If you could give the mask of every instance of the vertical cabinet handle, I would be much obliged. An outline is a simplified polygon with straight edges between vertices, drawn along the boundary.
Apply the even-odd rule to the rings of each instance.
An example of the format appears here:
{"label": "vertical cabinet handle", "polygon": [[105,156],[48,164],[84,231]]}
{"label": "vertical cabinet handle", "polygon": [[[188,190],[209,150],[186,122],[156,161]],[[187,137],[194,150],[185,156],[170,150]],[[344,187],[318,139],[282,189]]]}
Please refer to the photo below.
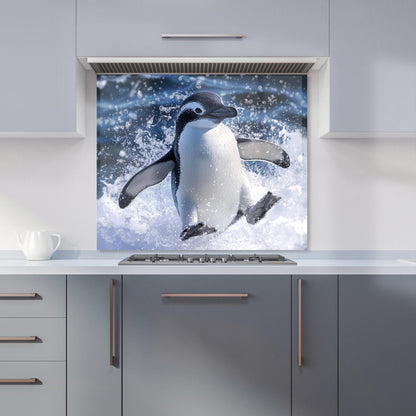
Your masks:
{"label": "vertical cabinet handle", "polygon": [[110,314],[109,319],[110,317],[110,366],[114,366],[115,364],[114,349],[114,279],[110,279],[110,310]]}
{"label": "vertical cabinet handle", "polygon": [[297,284],[298,282],[298,357],[297,361],[298,367],[302,367],[302,279],[298,279]]}

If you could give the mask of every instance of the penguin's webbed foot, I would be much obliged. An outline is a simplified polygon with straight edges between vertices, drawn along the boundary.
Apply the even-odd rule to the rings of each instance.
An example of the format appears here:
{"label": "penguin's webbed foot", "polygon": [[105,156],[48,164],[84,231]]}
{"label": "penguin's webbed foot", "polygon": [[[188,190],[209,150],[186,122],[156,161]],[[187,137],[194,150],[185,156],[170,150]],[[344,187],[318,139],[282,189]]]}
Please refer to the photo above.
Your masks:
{"label": "penguin's webbed foot", "polygon": [[267,192],[266,195],[255,204],[247,209],[246,214],[245,212],[247,222],[252,225],[255,224],[262,219],[265,215],[282,197],[277,197],[270,192]]}
{"label": "penguin's webbed foot", "polygon": [[192,237],[199,236],[199,235],[215,233],[217,231],[214,227],[210,227],[205,224],[201,222],[200,223],[185,228],[182,232],[180,236],[180,240],[184,241]]}

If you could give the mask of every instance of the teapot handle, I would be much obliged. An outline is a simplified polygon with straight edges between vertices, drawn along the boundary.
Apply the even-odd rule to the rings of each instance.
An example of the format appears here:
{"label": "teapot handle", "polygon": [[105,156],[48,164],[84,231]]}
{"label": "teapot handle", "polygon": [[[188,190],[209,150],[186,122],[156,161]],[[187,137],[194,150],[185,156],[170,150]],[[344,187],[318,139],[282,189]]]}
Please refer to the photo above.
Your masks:
{"label": "teapot handle", "polygon": [[15,231],[16,236],[18,243],[21,249],[23,246],[23,242],[19,233],[20,232]]}
{"label": "teapot handle", "polygon": [[57,243],[54,249],[53,248],[53,252],[55,252],[57,250],[61,243],[61,236],[58,234],[51,234],[52,236],[57,238]]}

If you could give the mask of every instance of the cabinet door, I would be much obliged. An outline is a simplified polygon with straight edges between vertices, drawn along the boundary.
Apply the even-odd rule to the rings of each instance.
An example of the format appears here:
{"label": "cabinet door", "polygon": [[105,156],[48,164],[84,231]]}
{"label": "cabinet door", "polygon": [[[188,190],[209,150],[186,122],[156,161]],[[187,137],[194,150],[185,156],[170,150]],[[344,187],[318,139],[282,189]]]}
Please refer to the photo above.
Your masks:
{"label": "cabinet door", "polygon": [[[260,0],[255,3],[247,0],[212,0],[208,3],[194,0],[178,0],[174,1],[158,0],[120,0],[117,4],[110,0],[77,0],[77,56],[328,56],[328,16],[329,0]],[[242,34],[244,39],[218,39],[200,40],[196,39],[166,40],[161,39],[161,34]]]}
{"label": "cabinet door", "polygon": [[330,53],[331,58],[330,69],[330,124],[331,132],[345,132],[344,136],[361,132],[366,134],[385,132],[407,133],[416,132],[416,49],[415,45],[416,27],[414,20],[416,13],[416,2],[403,0],[395,1],[365,0],[331,0],[330,33],[331,40]]}
{"label": "cabinet door", "polygon": [[[337,416],[337,330],[337,276],[293,276],[292,282],[292,416]],[[301,321],[298,320],[300,311]]]}
{"label": "cabinet door", "polygon": [[[67,294],[68,298],[67,325],[67,366],[68,416],[114,416],[121,415],[121,389],[120,346],[121,280],[120,276],[88,276],[68,276],[68,283]],[[113,292],[113,326],[111,329],[110,309],[110,279],[114,281]],[[114,365],[110,365],[110,332],[113,329],[114,355],[116,359]]]}
{"label": "cabinet door", "polygon": [[[290,416],[290,313],[290,276],[248,277],[229,276],[189,276],[183,277],[167,276],[124,276],[123,315],[124,350],[123,361],[123,416],[145,415],[150,416],[227,416],[231,415],[248,416]],[[161,294],[248,294],[247,298],[178,297],[164,298]]]}
{"label": "cabinet door", "polygon": [[14,137],[18,133],[44,133],[67,132],[75,134],[76,126],[76,87],[75,80],[76,74],[75,59],[75,0],[15,0],[8,2],[2,2],[0,17],[0,36],[2,40],[0,48],[3,63],[0,80],[0,136],[8,137],[7,133]]}
{"label": "cabinet door", "polygon": [[389,416],[393,415],[414,416],[416,412],[414,381],[416,365],[416,276],[341,276],[339,290],[339,416]]}

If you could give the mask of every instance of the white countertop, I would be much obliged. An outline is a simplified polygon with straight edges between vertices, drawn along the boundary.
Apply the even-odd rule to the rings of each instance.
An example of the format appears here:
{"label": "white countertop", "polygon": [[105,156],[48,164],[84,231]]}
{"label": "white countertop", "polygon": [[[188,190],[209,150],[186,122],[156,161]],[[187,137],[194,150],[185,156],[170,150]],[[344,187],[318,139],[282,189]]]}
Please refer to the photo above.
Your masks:
{"label": "white countertop", "polygon": [[291,256],[290,258],[299,264],[295,265],[241,265],[237,264],[181,265],[145,265],[135,266],[127,265],[119,266],[118,262],[124,257],[121,255],[117,258],[102,258],[62,259],[43,261],[30,261],[19,259],[0,259],[0,274],[55,274],[138,275],[153,275],[162,274],[183,275],[206,274],[227,274],[250,275],[257,274],[274,275],[341,274],[359,275],[364,274],[384,274],[407,275],[416,275],[416,262],[406,261],[395,259],[352,259],[298,258]]}

